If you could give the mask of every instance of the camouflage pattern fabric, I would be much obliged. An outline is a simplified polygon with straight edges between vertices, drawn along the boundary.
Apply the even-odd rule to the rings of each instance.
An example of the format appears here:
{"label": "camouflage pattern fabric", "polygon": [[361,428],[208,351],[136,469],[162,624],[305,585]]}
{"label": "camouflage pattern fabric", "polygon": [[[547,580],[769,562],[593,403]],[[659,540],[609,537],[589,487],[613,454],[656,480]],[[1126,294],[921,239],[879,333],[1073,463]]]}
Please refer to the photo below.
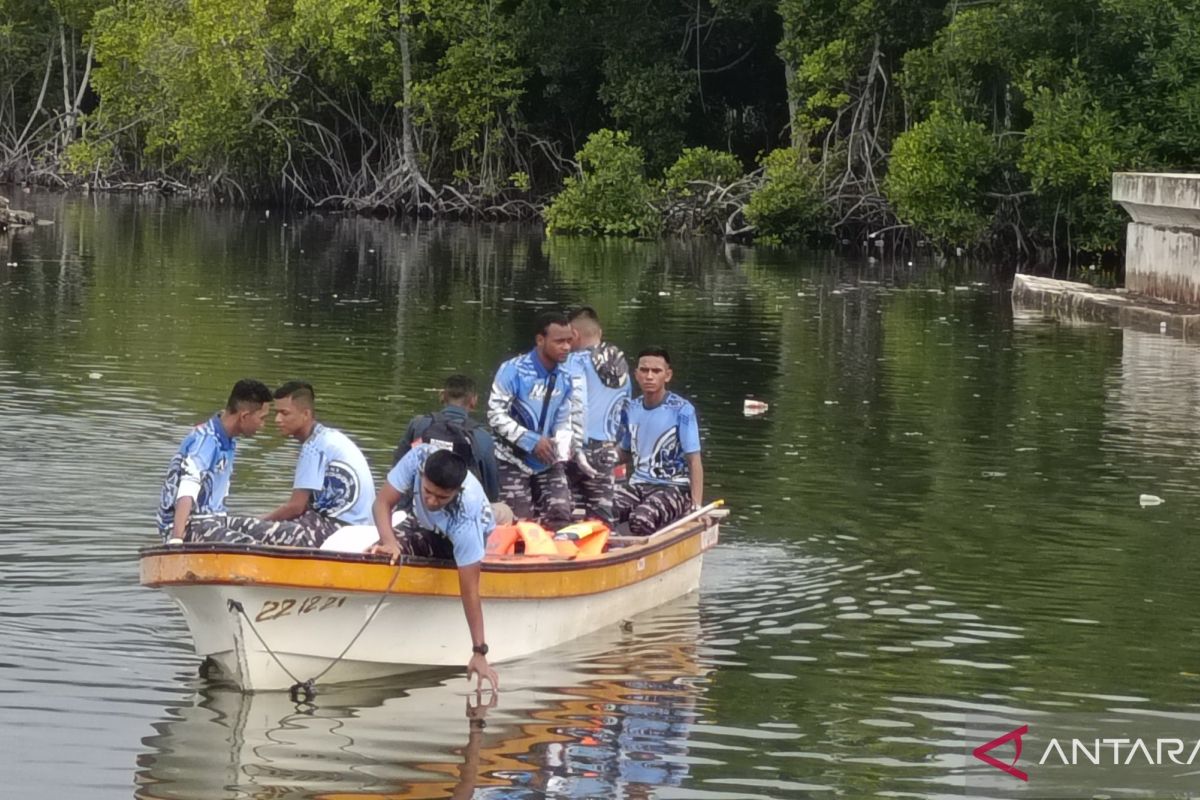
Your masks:
{"label": "camouflage pattern fabric", "polygon": [[270,545],[299,547],[316,549],[333,533],[341,527],[340,523],[309,508],[296,519],[281,521],[267,521],[255,517],[238,515],[194,517],[188,521],[185,541],[199,543],[216,543],[246,545]]}
{"label": "camouflage pattern fabric", "polygon": [[510,506],[517,519],[535,519],[547,530],[556,530],[572,523],[573,503],[564,465],[560,461],[543,472],[531,475],[510,462],[500,461],[498,466],[500,477],[500,499]]}
{"label": "camouflage pattern fabric", "polygon": [[411,556],[454,561],[453,545],[449,538],[435,531],[422,527],[414,516],[408,516],[394,531],[401,553],[406,556]]}
{"label": "camouflage pattern fabric", "polygon": [[650,484],[618,485],[614,495],[614,511],[618,521],[627,521],[630,533],[639,536],[647,536],[689,513],[692,509],[690,493],[680,487]]}
{"label": "camouflage pattern fabric", "polygon": [[585,517],[601,520],[611,527],[615,523],[614,512],[614,483],[612,472],[618,458],[615,444],[593,440],[589,441],[582,449],[587,461],[598,474],[594,476],[588,476],[578,465],[573,462],[566,465],[566,472],[569,484],[573,494],[572,500],[584,509]]}

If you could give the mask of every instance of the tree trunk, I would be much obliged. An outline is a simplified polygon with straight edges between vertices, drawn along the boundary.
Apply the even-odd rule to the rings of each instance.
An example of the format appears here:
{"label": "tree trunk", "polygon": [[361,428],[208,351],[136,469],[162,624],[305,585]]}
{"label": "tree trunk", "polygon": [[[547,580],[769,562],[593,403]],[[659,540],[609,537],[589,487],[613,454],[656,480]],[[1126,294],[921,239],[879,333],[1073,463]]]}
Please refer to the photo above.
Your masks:
{"label": "tree trunk", "polygon": [[408,35],[409,20],[405,7],[404,0],[398,0],[399,16],[398,37],[401,55],[402,79],[402,107],[401,111],[402,121],[402,162],[411,177],[420,180],[420,172],[416,159],[412,119],[411,66]]}
{"label": "tree trunk", "polygon": [[788,60],[784,59],[785,78],[789,119],[789,143],[794,147],[798,146],[799,134],[797,130],[797,120],[799,112],[799,99],[795,87],[795,68]]}

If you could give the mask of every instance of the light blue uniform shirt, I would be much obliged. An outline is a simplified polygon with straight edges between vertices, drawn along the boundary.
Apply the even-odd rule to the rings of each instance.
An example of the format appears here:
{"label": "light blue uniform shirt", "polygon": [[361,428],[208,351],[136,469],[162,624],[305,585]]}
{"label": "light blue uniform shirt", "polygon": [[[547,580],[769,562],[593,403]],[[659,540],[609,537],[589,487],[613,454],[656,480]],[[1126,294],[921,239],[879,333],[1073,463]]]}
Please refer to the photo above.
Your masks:
{"label": "light blue uniform shirt", "polygon": [[413,447],[388,473],[387,482],[398,491],[412,497],[412,512],[421,526],[446,536],[453,546],[454,560],[458,566],[468,566],[482,561],[485,554],[486,540],[495,526],[491,506],[478,480],[469,471],[460,491],[451,502],[441,509],[433,511],[426,508],[421,487],[421,479],[425,462],[430,454],[439,449],[431,445],[421,444]]}
{"label": "light blue uniform shirt", "polygon": [[[622,414],[631,395],[632,388],[627,365],[620,350],[609,344],[603,344],[596,348],[590,348],[572,353],[568,361],[568,369],[577,380],[576,385],[584,410],[584,436],[586,440],[602,442],[616,442],[619,434]],[[607,380],[599,374],[596,363],[598,359],[605,368]]]}
{"label": "light blue uniform shirt", "polygon": [[496,453],[500,459],[522,466],[526,472],[542,473],[552,465],[543,463],[531,454],[542,435],[554,440],[557,460],[564,461],[570,457],[573,445],[582,438],[581,421],[573,412],[571,404],[576,403],[571,375],[558,364],[551,370],[545,369],[535,349],[504,362],[497,371],[488,401],[487,419],[498,439]]}
{"label": "light blue uniform shirt", "polygon": [[372,508],[375,498],[374,481],[365,457],[357,445],[339,430],[316,423],[310,437],[302,444],[292,488],[312,491],[310,507],[323,515],[349,525],[373,525]]}
{"label": "light blue uniform shirt", "polygon": [[672,392],[667,392],[662,403],[652,409],[645,408],[643,396],[630,401],[623,416],[620,446],[631,453],[634,467],[630,480],[630,484],[644,484],[689,486],[689,473],[685,455],[700,452],[701,448],[696,411],[690,402]]}
{"label": "light blue uniform shirt", "polygon": [[218,414],[197,426],[185,437],[171,462],[161,490],[157,519],[158,529],[166,536],[173,530],[175,503],[179,497],[191,497],[194,501],[192,516],[211,516],[225,513],[225,500],[228,495],[236,452],[236,442],[225,431]]}

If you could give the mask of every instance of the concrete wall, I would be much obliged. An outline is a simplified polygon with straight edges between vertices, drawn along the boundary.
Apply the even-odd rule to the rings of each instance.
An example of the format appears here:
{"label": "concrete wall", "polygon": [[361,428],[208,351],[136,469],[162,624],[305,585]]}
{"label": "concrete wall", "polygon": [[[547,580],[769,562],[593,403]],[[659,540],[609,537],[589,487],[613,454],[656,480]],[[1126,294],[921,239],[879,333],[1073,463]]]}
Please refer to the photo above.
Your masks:
{"label": "concrete wall", "polygon": [[1128,225],[1126,255],[1126,289],[1168,301],[1200,306],[1200,174],[1114,173],[1112,196],[1128,212],[1132,220]]}

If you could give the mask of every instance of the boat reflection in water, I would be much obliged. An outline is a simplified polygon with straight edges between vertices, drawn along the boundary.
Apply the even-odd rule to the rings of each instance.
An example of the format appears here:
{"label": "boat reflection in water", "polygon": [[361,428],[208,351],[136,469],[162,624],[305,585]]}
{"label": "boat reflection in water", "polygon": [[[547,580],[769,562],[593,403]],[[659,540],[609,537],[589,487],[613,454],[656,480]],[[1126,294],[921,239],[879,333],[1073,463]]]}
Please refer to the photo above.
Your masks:
{"label": "boat reflection in water", "polygon": [[696,655],[700,630],[695,592],[632,620],[511,664],[501,671],[502,693],[475,695],[460,673],[438,670],[375,683],[331,687],[317,697],[314,705],[295,704],[283,693],[244,694],[234,688],[200,687],[192,705],[169,710],[138,759],[138,799],[289,798],[576,797],[651,797],[659,786],[678,786],[687,776],[687,737],[709,680]]}

